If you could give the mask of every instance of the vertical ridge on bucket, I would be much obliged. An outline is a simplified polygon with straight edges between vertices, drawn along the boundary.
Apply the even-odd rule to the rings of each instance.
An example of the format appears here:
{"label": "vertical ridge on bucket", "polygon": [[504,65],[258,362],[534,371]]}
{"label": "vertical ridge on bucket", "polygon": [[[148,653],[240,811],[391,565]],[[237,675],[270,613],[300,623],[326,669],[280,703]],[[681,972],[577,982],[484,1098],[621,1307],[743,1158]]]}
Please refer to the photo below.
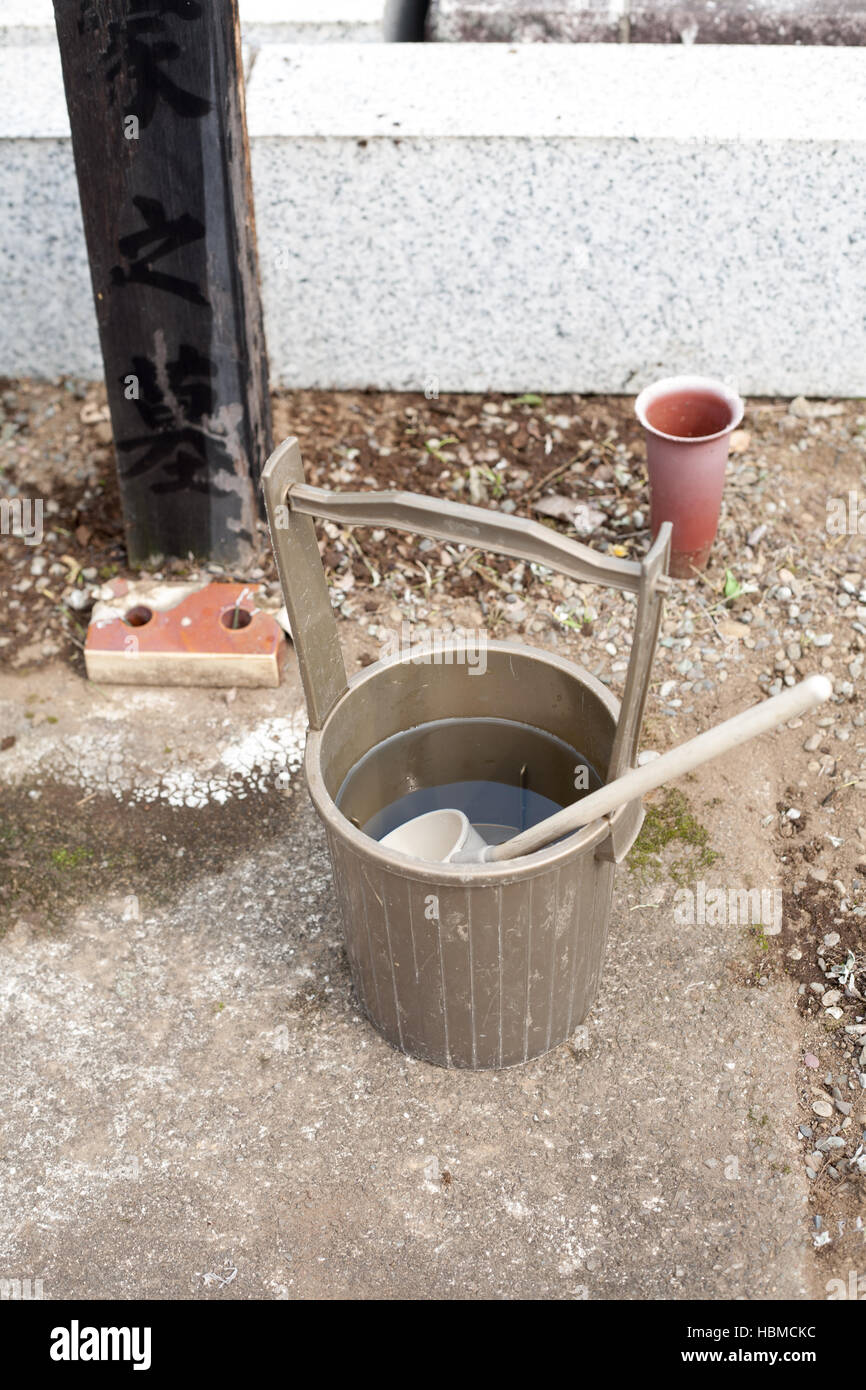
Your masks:
{"label": "vertical ridge on bucket", "polygon": [[442,936],[441,918],[437,910],[436,923],[436,931],[438,947],[439,975],[441,990],[440,1001],[444,1040],[444,1063],[447,1067],[452,1065],[452,1061],[449,1037],[446,1001],[445,969]]}
{"label": "vertical ridge on bucket", "polygon": [[383,898],[379,899],[382,910],[382,918],[390,972],[394,1004],[394,1014],[397,1032],[398,1043],[401,1050],[405,1050],[401,1012],[397,983],[397,971],[391,937],[387,896],[383,894]]}
{"label": "vertical ridge on bucket", "polygon": [[469,905],[469,922],[473,975],[474,1045],[475,1066],[487,1068],[498,1066],[501,1043],[501,1009],[502,985],[500,934],[499,891],[468,889]]}
{"label": "vertical ridge on bucket", "polygon": [[[579,1021],[574,1017],[577,1000],[577,987],[578,979],[583,977],[586,952],[586,934],[578,923],[574,933],[571,976],[569,996],[568,1018],[566,1028],[569,1037]],[[579,887],[586,897],[580,900],[590,915],[595,911],[596,902],[597,880],[595,876],[591,876],[588,885],[584,881],[584,875],[580,874]]]}
{"label": "vertical ridge on bucket", "polygon": [[466,893],[461,884],[439,890],[440,929],[443,975],[443,1010],[447,1023],[449,1039],[449,1052],[452,1064],[471,1067],[473,1022],[472,1011],[472,981],[469,928],[466,907]]}
{"label": "vertical ridge on bucket", "polygon": [[533,883],[530,879],[528,894],[529,900],[529,908],[527,922],[527,931],[525,951],[526,959],[526,966],[523,1027],[524,1035],[523,1060],[529,1060],[529,1032],[531,1012],[531,983],[532,961]]}
{"label": "vertical ridge on bucket", "polygon": [[546,1049],[550,1050],[553,1031],[554,1004],[557,974],[556,970],[557,960],[557,934],[559,903],[559,892],[561,871],[557,869],[553,884],[553,903],[550,936],[551,936],[550,975],[550,986],[548,1002],[548,1020]]}
{"label": "vertical ridge on bucket", "polygon": [[577,885],[574,875],[559,872],[558,890],[555,929],[555,987],[552,991],[551,1002],[551,1038],[559,1040],[568,1036],[569,1010],[571,998],[571,964],[578,946],[580,930],[580,913],[578,909]]}
{"label": "vertical ridge on bucket", "polygon": [[531,927],[529,891],[523,884],[508,884],[498,888],[499,916],[501,924],[500,987],[501,1000],[498,1066],[509,1066],[526,1060],[525,1024],[527,1003],[528,962],[526,940]]}
{"label": "vertical ridge on bucket", "polygon": [[[334,872],[334,880],[343,923],[346,946],[354,987],[362,1008],[369,1016],[374,1017],[379,1015],[378,999],[373,1003],[375,983],[370,964],[372,957],[372,951],[360,949],[357,937],[361,929],[357,914],[351,911],[351,901],[350,886],[353,878],[357,879],[359,871],[356,856],[344,851],[334,836],[330,832],[327,836],[332,865],[341,865],[340,872]],[[362,928],[366,930],[366,919]]]}
{"label": "vertical ridge on bucket", "polygon": [[383,911],[388,937],[398,1022],[402,1046],[413,1053],[424,1046],[424,1030],[423,1000],[419,993],[414,931],[414,919],[411,886],[407,880],[392,878],[387,882],[381,880]]}
{"label": "vertical ridge on bucket", "polygon": [[374,954],[372,934],[370,928],[366,900],[364,893],[362,878],[363,870],[362,863],[353,856],[352,860],[355,871],[357,892],[347,906],[354,916],[355,909],[353,904],[360,900],[363,911],[364,932],[367,943],[367,949],[364,955],[365,960],[369,965],[376,1005],[376,1016],[381,1019],[384,1017],[378,973],[376,967],[376,958]]}
{"label": "vertical ridge on bucket", "polygon": [[497,1064],[502,1067],[503,1041],[503,1001],[504,961],[502,923],[502,886],[497,884],[496,891],[498,980],[499,994],[497,1053]]}
{"label": "vertical ridge on bucket", "polygon": [[592,961],[588,975],[586,1001],[584,1007],[584,1018],[588,1012],[600,987],[610,926],[610,915],[614,884],[614,874],[611,866],[606,874],[600,877],[598,885],[598,893],[601,900],[598,909],[603,915],[601,919],[601,930],[591,938],[592,952]]}
{"label": "vertical ridge on bucket", "polygon": [[555,934],[556,885],[559,877],[559,868],[532,879],[532,929],[528,949],[529,970],[526,1027],[527,1055],[537,1055],[548,1050],[550,996],[549,983],[550,963]]}
{"label": "vertical ridge on bucket", "polygon": [[475,1001],[475,968],[473,944],[472,901],[470,890],[468,888],[465,895],[466,899],[466,926],[468,941],[469,967],[469,1000],[472,1068],[477,1067],[477,1043]]}
{"label": "vertical ridge on bucket", "polygon": [[[383,896],[376,892],[370,882],[371,868],[359,861],[358,880],[369,942],[371,963],[376,983],[376,992],[380,1015],[380,1025],[395,1045],[402,1046],[399,1016],[385,914],[383,910]],[[371,913],[369,900],[372,895],[377,905]]]}
{"label": "vertical ridge on bucket", "polygon": [[570,1032],[585,1019],[597,994],[600,982],[608,930],[608,923],[614,878],[614,866],[610,862],[599,863],[599,870],[593,877],[593,887],[591,911],[593,915],[585,919],[585,923],[600,923],[599,930],[583,930],[580,968],[578,974],[580,986],[575,995],[570,1026]]}

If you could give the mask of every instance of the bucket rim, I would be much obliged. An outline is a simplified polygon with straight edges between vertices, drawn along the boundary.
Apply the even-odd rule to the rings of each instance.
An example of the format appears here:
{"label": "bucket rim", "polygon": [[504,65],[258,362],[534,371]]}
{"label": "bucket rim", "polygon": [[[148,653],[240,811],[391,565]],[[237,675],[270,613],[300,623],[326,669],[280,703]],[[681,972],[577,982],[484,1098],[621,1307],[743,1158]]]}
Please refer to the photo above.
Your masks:
{"label": "bucket rim", "polygon": [[[327,788],[321,770],[321,750],[332,719],[363,685],[378,680],[389,668],[412,664],[412,653],[423,649],[417,645],[405,653],[374,663],[351,676],[346,691],[331,709],[320,730],[308,730],[304,762],[307,785],[316,810],[329,833],[337,835],[359,857],[401,877],[428,882],[472,886],[496,886],[558,868],[579,854],[589,853],[608,838],[614,825],[633,813],[633,803],[626,804],[611,815],[582,827],[566,838],[520,858],[476,865],[456,864],[420,860],[392,849],[383,849],[378,842],[353,825],[340,810]],[[585,686],[608,709],[616,727],[621,703],[605,685],[582,667],[554,653],[522,643],[502,640],[489,642],[486,650],[525,657],[556,668]]]}

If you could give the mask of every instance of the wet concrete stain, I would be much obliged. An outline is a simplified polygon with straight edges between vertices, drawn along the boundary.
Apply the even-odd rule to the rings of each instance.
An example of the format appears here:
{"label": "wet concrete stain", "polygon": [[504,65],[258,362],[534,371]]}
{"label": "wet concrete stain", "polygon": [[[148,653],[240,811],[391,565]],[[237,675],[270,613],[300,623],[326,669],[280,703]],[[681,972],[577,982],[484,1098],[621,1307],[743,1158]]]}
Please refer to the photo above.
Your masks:
{"label": "wet concrete stain", "polygon": [[32,930],[58,933],[73,909],[100,896],[135,896],[141,911],[170,904],[200,876],[231,875],[239,858],[254,848],[283,842],[290,863],[295,809],[305,794],[297,789],[264,792],[250,788],[245,798],[193,808],[171,806],[162,800],[119,805],[110,791],[82,798],[80,788],[43,780],[37,786],[5,787],[0,812],[0,936],[23,917]]}

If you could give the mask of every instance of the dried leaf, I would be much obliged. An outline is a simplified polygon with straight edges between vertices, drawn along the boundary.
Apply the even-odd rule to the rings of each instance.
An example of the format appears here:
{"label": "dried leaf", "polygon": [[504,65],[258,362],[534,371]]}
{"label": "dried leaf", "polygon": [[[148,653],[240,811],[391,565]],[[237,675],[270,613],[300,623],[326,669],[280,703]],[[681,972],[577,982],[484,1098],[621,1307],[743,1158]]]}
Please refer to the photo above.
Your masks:
{"label": "dried leaf", "polygon": [[593,534],[606,520],[605,514],[598,508],[589,503],[555,494],[538,499],[533,505],[533,510],[543,515],[568,521],[579,537],[587,537]]}
{"label": "dried leaf", "polygon": [[574,514],[577,503],[576,498],[553,494],[539,498],[533,504],[533,510],[538,513],[558,519],[564,519],[570,522]]}

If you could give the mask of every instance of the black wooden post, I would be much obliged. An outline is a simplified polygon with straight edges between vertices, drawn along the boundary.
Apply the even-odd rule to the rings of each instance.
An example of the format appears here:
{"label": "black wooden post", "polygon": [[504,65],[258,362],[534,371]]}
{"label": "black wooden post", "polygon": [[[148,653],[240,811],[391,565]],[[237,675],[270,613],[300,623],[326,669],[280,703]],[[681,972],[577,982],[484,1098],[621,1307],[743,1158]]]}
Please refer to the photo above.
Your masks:
{"label": "black wooden post", "polygon": [[109,399],[130,561],[140,565],[156,554],[217,560],[231,567],[243,566],[258,546],[259,474],[271,447],[270,411],[259,291],[236,0],[55,0],[55,15]]}

